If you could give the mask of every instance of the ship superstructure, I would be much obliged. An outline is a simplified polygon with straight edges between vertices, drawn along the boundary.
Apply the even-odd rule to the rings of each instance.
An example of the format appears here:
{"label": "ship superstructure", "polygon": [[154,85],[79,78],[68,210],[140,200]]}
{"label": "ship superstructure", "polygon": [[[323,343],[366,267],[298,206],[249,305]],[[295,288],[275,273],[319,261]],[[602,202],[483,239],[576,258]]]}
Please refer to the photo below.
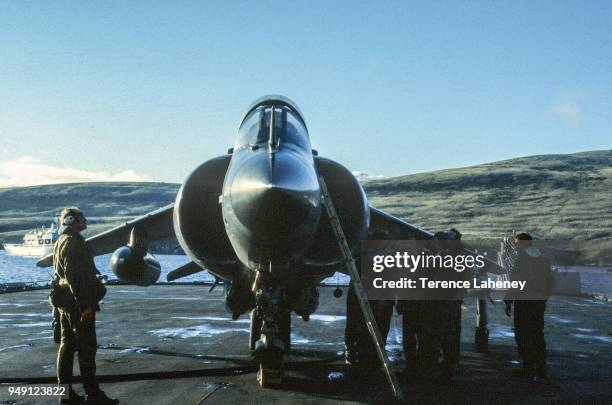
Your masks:
{"label": "ship superstructure", "polygon": [[52,222],[49,228],[42,226],[41,228],[30,231],[24,235],[22,244],[4,244],[4,248],[9,255],[32,257],[41,257],[53,252],[54,244],[58,237],[58,227],[55,222]]}

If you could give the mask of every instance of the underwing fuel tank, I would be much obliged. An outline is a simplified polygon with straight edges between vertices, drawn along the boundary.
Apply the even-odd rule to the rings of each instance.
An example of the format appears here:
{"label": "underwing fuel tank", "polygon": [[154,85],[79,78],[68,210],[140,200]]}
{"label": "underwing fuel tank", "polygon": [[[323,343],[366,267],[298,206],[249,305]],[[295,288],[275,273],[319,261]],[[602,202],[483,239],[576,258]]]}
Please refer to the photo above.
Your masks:
{"label": "underwing fuel tank", "polygon": [[111,268],[114,274],[122,281],[142,286],[147,286],[155,283],[160,278],[161,268],[159,261],[151,254],[139,252],[129,246],[123,246],[116,250],[111,257]]}
{"label": "underwing fuel tank", "polygon": [[110,263],[113,273],[122,281],[142,286],[147,286],[153,284],[158,280],[161,273],[161,266],[158,260],[152,255],[147,252],[148,247],[147,238],[145,232],[135,227],[131,231],[128,245],[118,248],[111,257]]}

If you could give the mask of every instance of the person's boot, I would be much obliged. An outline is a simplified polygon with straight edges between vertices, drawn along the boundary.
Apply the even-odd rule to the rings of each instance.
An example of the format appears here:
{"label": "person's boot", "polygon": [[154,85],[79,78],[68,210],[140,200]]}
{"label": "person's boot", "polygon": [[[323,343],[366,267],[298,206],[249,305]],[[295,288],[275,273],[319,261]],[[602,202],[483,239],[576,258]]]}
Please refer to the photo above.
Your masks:
{"label": "person's boot", "polygon": [[57,320],[53,320],[52,322],[53,336],[54,341],[57,345],[61,343],[61,325],[59,321]]}
{"label": "person's boot", "polygon": [[110,398],[101,390],[99,390],[92,394],[87,396],[87,404],[90,405],[114,405],[119,403],[119,400]]}
{"label": "person's boot", "polygon": [[69,404],[74,405],[85,404],[85,398],[76,393],[72,388],[69,388],[69,393],[67,398],[60,398],[59,404]]}
{"label": "person's boot", "polygon": [[345,345],[344,358],[346,366],[347,365],[357,365],[359,364],[357,351],[355,347],[350,347]]}
{"label": "person's boot", "polygon": [[539,361],[536,363],[535,370],[535,377],[534,379],[538,380],[542,380],[547,378],[548,377],[547,373],[546,362],[544,361]]}
{"label": "person's boot", "polygon": [[440,383],[444,384],[448,384],[452,383],[455,377],[456,373],[456,369],[454,366],[450,365],[442,364],[444,365],[440,368],[441,373],[438,379]]}
{"label": "person's boot", "polygon": [[534,368],[533,363],[527,362],[523,362],[522,368],[513,371],[512,373],[513,377],[526,378],[530,379],[534,377]]}

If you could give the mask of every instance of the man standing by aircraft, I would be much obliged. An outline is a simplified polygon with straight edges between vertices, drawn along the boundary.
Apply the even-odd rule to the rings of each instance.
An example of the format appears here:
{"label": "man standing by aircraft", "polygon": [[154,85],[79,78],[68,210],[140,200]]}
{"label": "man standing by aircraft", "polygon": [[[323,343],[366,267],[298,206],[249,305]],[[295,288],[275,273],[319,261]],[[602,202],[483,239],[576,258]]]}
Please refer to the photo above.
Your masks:
{"label": "man standing by aircraft", "polygon": [[[351,281],[347,292],[346,311],[345,344],[345,359],[346,363],[359,365],[376,363],[379,361],[363,316]],[[386,342],[387,337],[390,329],[390,324],[393,313],[394,301],[382,300],[371,300],[370,304],[383,341]],[[388,235],[384,232],[376,232],[368,236],[368,240],[375,240],[380,241],[388,239]],[[355,259],[355,263],[357,270],[361,273],[361,254],[358,253]]]}
{"label": "man standing by aircraft", "polygon": [[552,275],[550,263],[532,243],[532,236],[527,233],[518,233],[515,238],[518,254],[511,273],[511,280],[518,280],[527,281],[524,291],[509,291],[506,296],[505,303],[505,311],[507,316],[511,316],[512,303],[514,306],[514,325],[517,348],[522,361],[522,368],[512,374],[519,377],[534,378],[543,378],[547,377],[546,362],[546,345],[544,337],[544,314],[547,300],[551,294],[552,286]]}
{"label": "man standing by aircraft", "polygon": [[60,215],[61,235],[55,246],[53,260],[55,281],[56,281],[54,306],[59,308],[61,329],[61,339],[57,359],[57,370],[58,384],[66,384],[70,386],[68,398],[61,399],[60,403],[79,404],[85,400],[72,389],[74,352],[78,351],[79,366],[88,404],[118,404],[118,400],[108,398],[98,385],[95,374],[96,370],[95,358],[97,347],[95,324],[95,312],[100,310],[98,304],[105,292],[105,288],[97,278],[95,265],[81,232],[87,228],[87,219],[77,207],[63,208]]}
{"label": "man standing by aircraft", "polygon": [[[443,309],[447,322],[444,326],[441,347],[443,355],[443,360],[439,367],[442,374],[442,380],[448,382],[453,379],[459,362],[460,354],[461,320],[461,309],[465,295],[464,290],[458,289],[450,292],[449,300],[442,301]],[[457,230],[453,228],[443,232],[439,239],[448,241],[444,254],[449,254],[453,256],[461,255],[463,248],[461,241],[461,233]],[[446,279],[450,281],[464,281],[468,279],[469,270],[466,269],[462,271],[446,271]],[[436,233],[434,237],[440,234]]]}
{"label": "man standing by aircraft", "polygon": [[[406,360],[406,375],[408,379],[431,380],[438,377],[439,372],[444,381],[452,380],[459,361],[461,324],[461,308],[460,291],[448,290],[436,290],[433,294],[425,291],[420,291],[414,296],[422,299],[398,300],[397,307],[403,318],[402,327],[404,355]],[[429,254],[442,257],[459,255],[462,250],[461,233],[454,228],[450,230],[436,232],[428,243],[427,250]],[[457,272],[453,269],[437,268],[429,269],[421,268],[414,274],[420,274],[433,280],[446,281],[465,279],[465,272]],[[439,363],[439,353],[443,354],[443,361]]]}

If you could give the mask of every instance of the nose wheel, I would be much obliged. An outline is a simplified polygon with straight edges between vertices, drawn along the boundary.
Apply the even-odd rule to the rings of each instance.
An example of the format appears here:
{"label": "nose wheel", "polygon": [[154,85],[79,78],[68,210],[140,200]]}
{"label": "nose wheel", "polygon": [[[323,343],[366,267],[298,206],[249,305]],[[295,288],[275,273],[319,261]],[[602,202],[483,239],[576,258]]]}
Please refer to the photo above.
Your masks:
{"label": "nose wheel", "polygon": [[257,341],[260,339],[261,335],[262,319],[258,312],[256,308],[251,311],[250,318],[250,337],[249,348],[251,352],[254,352],[256,345]]}
{"label": "nose wheel", "polygon": [[283,375],[283,355],[289,351],[290,345],[291,319],[283,292],[279,287],[260,279],[262,282],[256,286],[256,307],[251,313],[251,324],[249,345],[255,359],[259,364],[259,370],[257,376],[258,381],[262,387],[273,387],[281,384]]}

